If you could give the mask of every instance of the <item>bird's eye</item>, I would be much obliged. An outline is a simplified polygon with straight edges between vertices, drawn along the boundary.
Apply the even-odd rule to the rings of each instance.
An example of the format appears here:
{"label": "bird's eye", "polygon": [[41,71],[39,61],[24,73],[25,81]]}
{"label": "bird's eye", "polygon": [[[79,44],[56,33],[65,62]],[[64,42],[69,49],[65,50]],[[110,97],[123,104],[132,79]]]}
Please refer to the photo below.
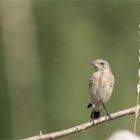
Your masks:
{"label": "bird's eye", "polygon": [[104,65],[104,63],[102,62],[99,64]]}

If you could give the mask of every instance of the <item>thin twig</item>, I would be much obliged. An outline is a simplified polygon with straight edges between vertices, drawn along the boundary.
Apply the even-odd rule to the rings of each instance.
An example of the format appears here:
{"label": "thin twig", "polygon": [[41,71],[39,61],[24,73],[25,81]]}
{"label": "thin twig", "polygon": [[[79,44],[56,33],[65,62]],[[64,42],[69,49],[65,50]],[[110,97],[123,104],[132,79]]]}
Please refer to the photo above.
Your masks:
{"label": "thin twig", "polygon": [[[137,123],[138,111],[139,113],[138,108],[139,102],[139,98],[140,94],[139,96],[140,92],[140,69],[138,70],[138,74],[139,80],[137,86],[137,94],[136,107],[135,113],[134,126],[134,132],[133,130],[135,136],[136,133]],[[140,56],[138,56],[139,64],[140,62]],[[139,50],[139,55],[140,53],[140,48]]]}
{"label": "thin twig", "polygon": [[136,107],[137,107],[139,112],[140,110],[140,105],[136,106],[122,110],[118,111],[114,113],[110,114],[112,119],[111,120],[107,117],[109,116],[104,116],[97,120],[94,120],[94,124],[93,121],[89,121],[85,123],[75,126],[71,128],[65,129],[60,131],[48,133],[46,134],[42,134],[41,132],[41,135],[34,136],[22,139],[23,140],[48,140],[62,137],[75,133],[79,132],[83,130],[85,130],[89,128],[93,127],[99,124],[109,121],[111,121],[120,117],[122,117],[128,115],[135,114]]}

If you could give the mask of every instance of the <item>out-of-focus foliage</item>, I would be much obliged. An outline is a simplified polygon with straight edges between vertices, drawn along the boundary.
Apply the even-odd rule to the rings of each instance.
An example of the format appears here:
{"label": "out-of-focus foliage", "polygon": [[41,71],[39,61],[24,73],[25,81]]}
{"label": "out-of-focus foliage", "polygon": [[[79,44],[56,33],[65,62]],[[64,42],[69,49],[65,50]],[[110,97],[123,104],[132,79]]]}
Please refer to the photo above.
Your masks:
{"label": "out-of-focus foliage", "polygon": [[[42,93],[37,93],[43,95],[44,115],[45,113],[44,119],[42,121],[43,130],[39,126],[31,130],[28,129],[28,124],[25,119],[23,124],[21,119],[21,122],[24,132],[19,132],[16,137],[12,137],[13,135],[11,114],[12,112],[9,101],[10,96],[7,87],[8,82],[6,77],[4,56],[3,49],[3,43],[2,35],[0,35],[0,108],[1,111],[0,116],[0,138],[18,138],[30,136],[38,134],[40,129],[41,129],[43,133],[54,131],[74,126],[75,125],[89,120],[90,112],[92,110],[87,110],[86,107],[89,101],[88,81],[91,73],[95,71],[88,63],[90,60],[94,60],[99,58],[103,58],[109,61],[116,81],[112,97],[111,98],[107,105],[109,112],[114,112],[120,109],[130,107],[136,104],[136,95],[137,71],[139,67],[137,58],[138,54],[138,49],[140,46],[140,42],[138,42],[138,25],[140,22],[140,2],[123,2],[117,1],[100,2],[92,1],[86,2],[52,1],[32,1],[33,18],[34,18],[36,27],[38,51],[40,59],[42,86]],[[124,117],[98,126],[80,133],[68,136],[60,139],[104,139],[110,136],[115,131],[119,129],[124,129],[133,130],[134,117]],[[137,132],[140,136],[140,127],[138,124]],[[34,122],[30,127],[34,128],[36,122]],[[20,128],[16,127],[15,132]],[[106,113],[102,110],[102,115]],[[41,117],[36,119],[40,121]]]}

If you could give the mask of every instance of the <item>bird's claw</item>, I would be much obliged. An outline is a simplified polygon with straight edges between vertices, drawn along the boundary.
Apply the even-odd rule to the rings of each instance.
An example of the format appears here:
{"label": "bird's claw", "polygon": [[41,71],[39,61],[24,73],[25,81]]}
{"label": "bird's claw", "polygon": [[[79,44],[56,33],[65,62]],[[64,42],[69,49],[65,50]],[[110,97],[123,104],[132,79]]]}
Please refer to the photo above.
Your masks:
{"label": "bird's claw", "polygon": [[112,118],[110,114],[107,114],[106,119],[111,120],[112,120]]}

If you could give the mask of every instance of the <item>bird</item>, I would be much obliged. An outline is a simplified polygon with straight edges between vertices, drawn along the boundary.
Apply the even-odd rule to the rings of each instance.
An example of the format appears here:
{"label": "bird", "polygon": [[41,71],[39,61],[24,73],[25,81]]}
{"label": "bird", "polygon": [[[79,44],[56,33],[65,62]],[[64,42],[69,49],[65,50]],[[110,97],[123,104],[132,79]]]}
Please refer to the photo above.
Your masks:
{"label": "bird", "polygon": [[105,107],[105,103],[107,103],[110,98],[112,94],[114,83],[115,83],[114,76],[112,73],[109,63],[106,60],[102,59],[97,59],[97,60],[90,62],[89,63],[95,67],[96,71],[97,72],[94,72],[90,78],[89,83],[89,84],[90,102],[87,107],[88,108],[92,107],[93,109],[90,116],[92,120],[100,118],[100,111],[102,107],[104,108],[106,112],[109,117],[110,118],[111,118],[110,114],[108,112],[107,108]]}

